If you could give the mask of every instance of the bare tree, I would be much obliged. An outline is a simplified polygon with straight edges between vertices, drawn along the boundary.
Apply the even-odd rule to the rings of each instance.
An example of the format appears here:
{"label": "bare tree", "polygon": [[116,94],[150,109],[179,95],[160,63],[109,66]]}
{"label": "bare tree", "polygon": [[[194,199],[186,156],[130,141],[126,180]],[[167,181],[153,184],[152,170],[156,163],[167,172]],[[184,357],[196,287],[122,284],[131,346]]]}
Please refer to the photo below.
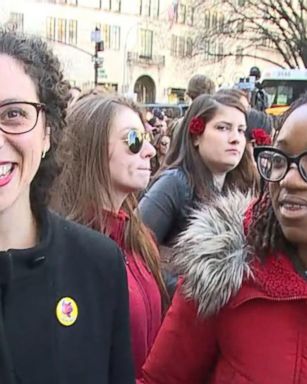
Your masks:
{"label": "bare tree", "polygon": [[[298,68],[307,67],[307,37],[306,33],[307,13],[306,0],[214,0],[210,2],[203,0],[191,0],[195,10],[195,20],[196,32],[193,39],[193,56],[202,53],[212,58],[221,58],[239,55],[263,60],[283,68]],[[275,56],[269,53],[275,52]]]}

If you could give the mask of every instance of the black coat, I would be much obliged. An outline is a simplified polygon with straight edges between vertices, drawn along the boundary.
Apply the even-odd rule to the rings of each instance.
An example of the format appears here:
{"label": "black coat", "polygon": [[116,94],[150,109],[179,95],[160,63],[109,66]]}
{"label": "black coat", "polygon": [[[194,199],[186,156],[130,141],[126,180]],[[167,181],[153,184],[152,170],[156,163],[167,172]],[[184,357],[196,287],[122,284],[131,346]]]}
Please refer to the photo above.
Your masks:
{"label": "black coat", "polygon": [[[130,348],[128,302],[128,296],[125,267],[122,255],[116,245],[111,240],[100,234],[77,224],[67,221],[52,213],[46,212],[42,215],[41,240],[36,248],[24,250],[9,250],[0,254],[0,384],[129,384],[134,382]],[[62,325],[60,319],[71,326]],[[76,302],[78,314],[72,303]]]}

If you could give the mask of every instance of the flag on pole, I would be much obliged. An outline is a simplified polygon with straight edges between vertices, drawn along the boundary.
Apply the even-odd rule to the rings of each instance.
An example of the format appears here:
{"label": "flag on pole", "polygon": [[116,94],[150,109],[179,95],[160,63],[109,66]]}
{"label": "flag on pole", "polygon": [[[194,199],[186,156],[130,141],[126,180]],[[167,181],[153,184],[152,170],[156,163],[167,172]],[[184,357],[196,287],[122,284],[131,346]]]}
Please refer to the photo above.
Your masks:
{"label": "flag on pole", "polygon": [[178,13],[179,1],[180,0],[172,0],[172,2],[170,6],[169,5],[168,14],[169,28],[170,30],[173,26],[177,18]]}

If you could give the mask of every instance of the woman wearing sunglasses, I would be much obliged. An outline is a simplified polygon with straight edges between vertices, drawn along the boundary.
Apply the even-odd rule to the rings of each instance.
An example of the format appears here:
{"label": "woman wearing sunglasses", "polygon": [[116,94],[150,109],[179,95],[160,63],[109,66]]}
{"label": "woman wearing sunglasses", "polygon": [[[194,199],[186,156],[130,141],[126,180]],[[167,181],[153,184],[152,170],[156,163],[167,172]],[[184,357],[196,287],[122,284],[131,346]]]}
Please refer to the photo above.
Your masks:
{"label": "woman wearing sunglasses", "polygon": [[277,130],[273,147],[264,146],[255,148],[255,157],[259,172],[264,181],[260,197],[247,212],[243,223],[244,208],[246,201],[243,196],[237,195],[219,198],[209,207],[204,207],[195,214],[190,226],[181,237],[178,245],[177,268],[184,276],[184,281],[175,296],[144,368],[144,383],[149,384],[174,384],[233,383],[238,384],[307,383],[306,374],[307,370],[306,357],[307,340],[306,321],[307,289],[307,94],[294,103],[283,117],[281,129]]}
{"label": "woman wearing sunglasses", "polygon": [[[149,189],[140,202],[139,209],[144,222],[155,233],[158,243],[162,245],[163,259],[170,260],[172,253],[171,249],[181,231],[185,229],[191,209],[203,201],[208,202],[218,194],[223,194],[228,190],[239,190],[245,193],[251,189],[256,179],[256,172],[253,166],[250,153],[246,149],[246,140],[245,136],[246,124],[246,111],[237,96],[219,94],[215,96],[201,95],[193,101],[182,122],[180,130],[176,136],[160,171],[154,179]],[[170,295],[172,295],[176,282],[171,275],[167,275],[167,283]]]}
{"label": "woman wearing sunglasses", "polygon": [[30,383],[35,384],[85,384],[119,384],[134,383],[134,378],[130,344],[127,284],[123,256],[116,244],[106,237],[62,218],[47,209],[51,193],[50,188],[60,168],[55,155],[64,129],[69,87],[62,74],[60,62],[44,42],[37,38],[0,31],[0,384]]}
{"label": "woman wearing sunglasses", "polygon": [[151,176],[150,161],[155,154],[155,148],[151,145],[149,134],[145,131],[143,118],[139,108],[132,101],[114,96],[97,95],[87,97],[77,102],[68,112],[68,125],[66,139],[62,151],[66,161],[56,189],[57,200],[61,203],[59,209],[65,216],[108,235],[119,244],[125,255],[129,291],[132,343],[136,374],[140,375],[141,367],[153,342],[161,322],[161,294],[164,290],[159,264],[159,254],[150,233],[142,223],[135,211],[136,201],[134,194],[147,186]]}

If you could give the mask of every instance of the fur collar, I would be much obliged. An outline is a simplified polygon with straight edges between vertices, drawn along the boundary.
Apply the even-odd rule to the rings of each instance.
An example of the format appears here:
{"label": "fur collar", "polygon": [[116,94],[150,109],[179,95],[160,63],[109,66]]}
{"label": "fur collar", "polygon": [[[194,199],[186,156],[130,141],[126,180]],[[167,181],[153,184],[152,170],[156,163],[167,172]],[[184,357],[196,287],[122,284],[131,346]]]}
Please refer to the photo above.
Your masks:
{"label": "fur collar", "polygon": [[187,228],[180,236],[176,245],[174,263],[177,272],[184,276],[183,291],[186,298],[198,302],[198,313],[207,316],[217,313],[239,290],[245,277],[251,276],[251,271],[248,262],[248,250],[246,245],[243,224],[244,214],[251,200],[251,196],[246,196],[238,192],[229,192],[227,196],[220,196],[208,205],[204,205],[192,212],[190,222]]}

